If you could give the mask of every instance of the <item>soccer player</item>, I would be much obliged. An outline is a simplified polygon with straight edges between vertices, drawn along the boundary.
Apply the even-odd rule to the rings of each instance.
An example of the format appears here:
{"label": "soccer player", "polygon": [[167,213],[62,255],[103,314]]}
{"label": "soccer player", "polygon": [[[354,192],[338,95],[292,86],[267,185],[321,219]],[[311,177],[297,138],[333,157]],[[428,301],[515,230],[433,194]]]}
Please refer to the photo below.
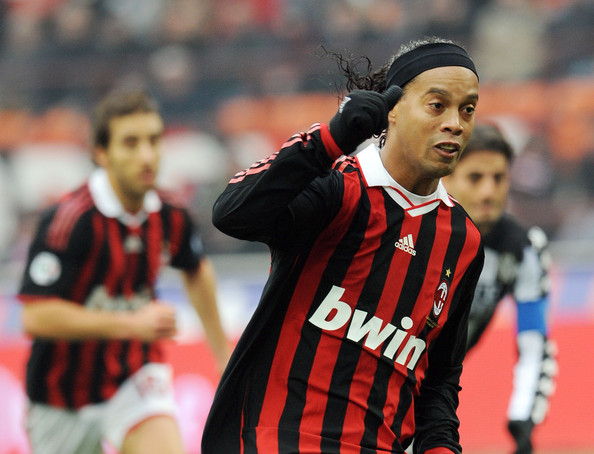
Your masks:
{"label": "soccer player", "polygon": [[532,454],[531,434],[534,426],[543,420],[548,410],[548,400],[554,388],[554,376],[556,372],[555,347],[550,338],[550,328],[548,316],[549,292],[548,270],[550,259],[547,249],[547,237],[539,227],[526,228],[504,211],[510,185],[510,166],[513,154],[511,146],[497,127],[490,124],[478,124],[475,129],[460,162],[452,174],[444,178],[443,182],[448,190],[468,212],[482,234],[485,248],[485,264],[478,283],[471,309],[469,321],[468,348],[474,347],[485,331],[498,305],[508,295],[515,300],[517,311],[517,340],[518,358],[514,371],[513,390],[508,409],[508,428],[515,441],[517,454]]}
{"label": "soccer player", "polygon": [[142,92],[111,94],[98,105],[94,122],[94,160],[99,166],[83,186],[75,190],[42,214],[37,232],[31,245],[19,295],[24,304],[22,317],[24,329],[34,339],[27,366],[26,389],[30,401],[26,423],[33,453],[58,454],[101,453],[102,439],[124,454],[178,454],[184,451],[175,416],[171,368],[166,362],[162,342],[177,333],[175,307],[156,300],[155,285],[159,271],[166,258],[170,265],[181,270],[188,297],[197,310],[221,369],[226,365],[230,349],[219,319],[216,300],[214,268],[203,252],[199,233],[188,212],[155,187],[164,127],[155,99]]}
{"label": "soccer player", "polygon": [[[460,453],[457,414],[459,379],[466,350],[467,320],[475,286],[482,267],[483,251],[479,232],[463,210],[447,194],[439,179],[453,170],[472,131],[478,96],[478,78],[473,62],[464,49],[448,40],[432,39],[405,44],[391,62],[363,77],[354,73],[355,60],[340,60],[352,90],[328,124],[315,124],[308,132],[293,136],[279,152],[236,174],[214,204],[213,221],[221,231],[241,239],[264,242],[270,247],[272,259],[270,275],[259,304],[240,340],[221,379],[204,431],[202,453],[402,453],[414,436],[416,453]],[[382,134],[381,148],[374,144],[349,157],[365,139]]]}

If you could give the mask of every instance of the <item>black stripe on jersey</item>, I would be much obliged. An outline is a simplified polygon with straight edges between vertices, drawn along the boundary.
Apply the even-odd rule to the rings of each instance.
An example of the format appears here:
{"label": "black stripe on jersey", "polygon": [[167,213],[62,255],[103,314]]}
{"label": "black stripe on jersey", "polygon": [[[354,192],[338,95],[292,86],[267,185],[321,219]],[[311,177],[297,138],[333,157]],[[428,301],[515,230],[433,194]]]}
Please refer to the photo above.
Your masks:
{"label": "black stripe on jersey", "polygon": [[[301,331],[308,330],[308,334],[302,334],[301,339],[308,339],[307,342],[300,341],[294,356],[290,371],[293,382],[290,387],[299,391],[288,394],[279,424],[280,428],[286,424],[296,428],[301,419],[305,404],[305,399],[309,377],[315,356],[310,355],[311,349],[316,349],[321,337],[321,331],[313,330],[309,324],[305,323]],[[328,270],[332,270],[332,280],[344,278],[354,257],[359,249],[364,238],[370,214],[369,200],[361,179],[361,199],[352,220],[346,233],[339,243],[329,260],[324,273],[320,282],[325,283],[317,289],[314,300],[319,300],[330,291],[331,285],[326,275]],[[290,434],[285,433],[279,434],[279,445],[287,443],[297,449],[299,445],[299,435],[297,431]],[[316,308],[312,306],[307,314],[306,320],[312,316]]]}
{"label": "black stripe on jersey", "polygon": [[[363,309],[369,314],[375,313],[387,279],[394,254],[394,242],[399,236],[401,231],[391,230],[391,226],[402,226],[404,211],[397,205],[382,190],[387,229],[382,235],[380,245],[374,255],[368,276],[358,299],[357,307]],[[357,345],[350,342],[343,342],[338,355],[330,385],[330,389],[341,389],[338,394],[344,396],[349,394],[350,383],[345,383],[342,377],[353,376],[358,365],[358,359],[362,353],[363,337]],[[340,439],[349,403],[343,399],[335,399],[332,393],[328,398],[322,431],[322,437]],[[340,447],[333,449],[334,443],[325,443],[325,439],[322,439],[322,452],[327,453],[340,452]],[[379,361],[376,374],[382,374],[380,370],[386,370]],[[389,368],[390,372],[382,380],[388,379],[393,368]],[[370,406],[366,418],[373,409],[378,407]],[[362,446],[374,446],[365,441]],[[382,416],[375,415],[374,419],[382,419]],[[377,384],[375,382],[370,393]],[[385,380],[379,383],[387,383]]]}
{"label": "black stripe on jersey", "polygon": [[[406,275],[404,279],[401,292],[391,322],[394,326],[399,326],[402,317],[411,315],[414,310],[423,282],[419,277],[426,274],[433,245],[436,231],[436,218],[439,210],[435,209],[422,217],[421,223],[417,238],[423,241],[417,240],[415,247],[417,254],[414,258],[410,260]],[[393,372],[393,367],[386,368],[381,366],[377,368],[368,399],[368,409],[373,409],[377,412],[384,408],[386,402],[390,377]],[[411,387],[401,386],[394,423],[391,428],[397,440],[401,433],[401,428],[400,424],[409,410],[412,400]],[[382,420],[372,413],[367,413],[365,423],[365,431],[360,444],[366,446],[375,446],[377,442],[378,431]],[[394,211],[394,203],[387,196],[387,213]],[[409,380],[414,383],[414,370],[409,372]],[[382,354],[387,346],[387,342],[382,349]]]}
{"label": "black stripe on jersey", "polygon": [[68,408],[75,408],[74,395],[73,391],[75,388],[75,379],[79,365],[79,359],[81,348],[81,343],[70,342],[68,348],[68,359],[67,361],[68,367],[61,376],[60,383],[61,393]]}
{"label": "black stripe on jersey", "polygon": [[[95,368],[91,377],[91,381],[89,385],[89,398],[90,402],[95,403],[102,402],[104,399],[101,393],[104,375],[104,366]],[[105,356],[106,342],[102,341],[98,343],[98,347],[95,352],[94,359],[94,364],[101,365],[103,364],[103,359]]]}
{"label": "black stripe on jersey", "polygon": [[53,342],[38,339],[33,342],[30,358],[27,364],[26,384],[27,394],[33,402],[47,402],[49,396],[47,386],[43,378],[46,377],[53,364],[53,359],[55,346]]}
{"label": "black stripe on jersey", "polygon": [[[238,451],[236,452],[242,452],[244,454],[258,454],[257,450],[256,431],[241,431],[241,437],[243,445],[243,450],[241,451],[237,447]],[[287,452],[291,452],[289,449]],[[235,452],[235,450],[231,452]],[[280,453],[280,448],[279,451]]]}
{"label": "black stripe on jersey", "polygon": [[116,377],[116,382],[119,386],[129,376],[131,372],[129,366],[128,361],[127,361],[130,349],[130,341],[125,339],[122,343],[121,350],[119,355],[120,373],[118,377]]}
{"label": "black stripe on jersey", "polygon": [[143,364],[150,362],[150,346],[147,342],[143,342],[142,345],[142,352]]}

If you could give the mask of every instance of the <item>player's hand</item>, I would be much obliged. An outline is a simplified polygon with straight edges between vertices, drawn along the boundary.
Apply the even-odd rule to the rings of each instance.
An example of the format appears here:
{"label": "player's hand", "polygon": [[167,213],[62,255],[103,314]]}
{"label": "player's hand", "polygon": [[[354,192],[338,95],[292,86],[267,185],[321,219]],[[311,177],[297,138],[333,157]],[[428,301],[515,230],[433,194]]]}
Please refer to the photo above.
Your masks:
{"label": "player's hand", "polygon": [[508,429],[515,441],[517,447],[513,454],[532,454],[533,450],[531,440],[531,435],[535,424],[530,420],[524,421],[518,420],[508,421]]}
{"label": "player's hand", "polygon": [[392,86],[383,93],[361,90],[352,91],[346,96],[340,106],[338,111],[330,121],[329,128],[331,135],[344,154],[352,153],[360,143],[374,135],[380,134],[388,125],[387,115],[395,105],[402,95],[402,90],[397,86]]}
{"label": "player's hand", "polygon": [[175,309],[169,305],[152,302],[142,307],[138,310],[132,313],[133,321],[133,332],[135,338],[145,341],[152,341],[163,338],[171,338],[177,334],[176,313]]}

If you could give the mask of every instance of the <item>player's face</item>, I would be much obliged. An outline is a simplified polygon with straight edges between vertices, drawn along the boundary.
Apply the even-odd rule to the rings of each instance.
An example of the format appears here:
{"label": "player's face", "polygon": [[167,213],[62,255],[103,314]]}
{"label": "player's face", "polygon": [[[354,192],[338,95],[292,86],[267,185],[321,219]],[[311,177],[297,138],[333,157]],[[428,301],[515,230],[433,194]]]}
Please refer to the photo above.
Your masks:
{"label": "player's face", "polygon": [[474,127],[474,113],[478,100],[478,79],[472,71],[463,67],[450,66],[432,69],[421,73],[407,85],[403,96],[389,115],[389,130],[384,154],[382,158],[388,170],[397,181],[408,189],[421,195],[434,191],[439,178],[452,172],[457,163]]}
{"label": "player's face", "polygon": [[162,120],[159,114],[151,112],[142,112],[114,118],[109,122],[110,132],[110,140],[107,148],[96,150],[96,161],[105,168],[117,194],[123,199],[124,205],[137,205],[143,198],[147,191],[155,186],[161,153],[161,144],[164,128]]}
{"label": "player's face", "polygon": [[485,233],[501,216],[504,210],[510,185],[509,164],[507,159],[502,153],[484,150],[486,151],[474,151],[463,158],[458,164],[454,172],[443,180],[445,186],[449,193],[460,202],[481,231]]}

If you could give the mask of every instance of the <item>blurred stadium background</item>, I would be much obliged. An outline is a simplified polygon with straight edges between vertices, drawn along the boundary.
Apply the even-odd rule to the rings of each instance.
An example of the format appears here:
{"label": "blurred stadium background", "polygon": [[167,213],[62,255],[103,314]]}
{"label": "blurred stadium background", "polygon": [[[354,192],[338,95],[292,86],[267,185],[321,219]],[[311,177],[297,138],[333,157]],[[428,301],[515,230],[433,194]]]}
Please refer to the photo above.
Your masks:
{"label": "blurred stadium background", "polygon": [[[217,232],[210,223],[210,210],[214,199],[234,172],[275,151],[288,137],[317,121],[328,121],[336,110],[342,84],[335,63],[323,57],[324,50],[371,58],[378,68],[403,42],[429,34],[460,40],[475,58],[482,79],[478,119],[496,119],[512,140],[516,151],[509,208],[526,224],[539,224],[549,234],[553,256],[552,297],[553,334],[559,346],[560,376],[549,417],[536,433],[536,453],[594,453],[594,379],[591,373],[594,318],[594,0],[0,0],[0,372],[0,454],[28,454],[21,424],[25,401],[21,388],[28,342],[19,328],[19,306],[14,297],[32,230],[40,210],[82,181],[92,168],[88,155],[89,112],[94,102],[112,88],[141,84],[154,92],[161,102],[167,127],[161,183],[183,193],[201,225],[208,254],[212,256],[219,275],[221,309],[226,329],[236,339],[255,305],[267,273],[267,253],[260,245],[237,242]],[[486,454],[510,452],[511,444],[503,427],[514,359],[513,307],[503,304],[486,339],[466,361],[460,412],[465,453]],[[166,271],[159,291],[178,306],[183,324],[179,341],[170,345],[180,403],[180,419],[189,454],[199,452],[198,441],[216,382],[213,360],[203,343],[200,325],[178,291],[175,276]]]}

